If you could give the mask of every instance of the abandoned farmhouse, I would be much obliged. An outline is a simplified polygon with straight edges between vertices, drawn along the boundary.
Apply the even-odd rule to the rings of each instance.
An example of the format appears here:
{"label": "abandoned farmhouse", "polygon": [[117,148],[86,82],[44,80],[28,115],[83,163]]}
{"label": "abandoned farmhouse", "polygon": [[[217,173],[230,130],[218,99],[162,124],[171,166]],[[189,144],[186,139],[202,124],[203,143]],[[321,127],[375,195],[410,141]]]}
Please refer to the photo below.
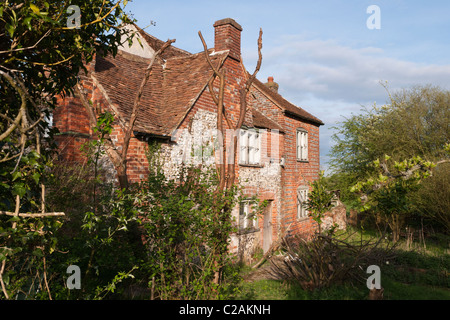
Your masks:
{"label": "abandoned farmhouse", "polygon": [[[322,121],[303,109],[289,102],[278,93],[278,85],[270,76],[264,83],[255,78],[247,96],[247,110],[244,122],[238,133],[239,140],[237,149],[235,182],[243,188],[245,196],[255,196],[269,203],[264,212],[257,220],[247,218],[251,210],[249,204],[244,202],[232,212],[239,224],[240,231],[231,238],[231,250],[238,250],[244,242],[246,251],[260,246],[265,252],[281,234],[310,235],[316,226],[302,204],[307,198],[311,182],[319,177],[319,131]],[[203,52],[193,54],[171,45],[155,59],[150,77],[142,93],[141,103],[134,127],[127,155],[127,174],[131,183],[145,178],[148,171],[146,151],[150,141],[161,141],[164,160],[164,169],[167,176],[176,178],[178,166],[185,161],[218,161],[212,153],[192,155],[192,148],[206,145],[212,141],[217,128],[217,106],[213,99],[208,85],[214,74]],[[136,26],[132,25],[142,44],[124,45],[115,57],[98,55],[86,66],[88,73],[80,76],[80,82],[87,97],[97,108],[110,111],[115,116],[114,129],[110,137],[119,148],[124,138],[125,127],[130,118],[134,100],[149,62],[164,42],[148,34]],[[214,22],[214,48],[207,49],[211,62],[225,73],[224,108],[227,119],[222,122],[225,134],[222,141],[230,141],[231,129],[227,120],[235,126],[239,118],[240,106],[239,91],[249,76],[241,56],[241,33],[244,29],[233,19],[228,18]],[[61,99],[59,106],[53,113],[53,124],[60,132],[57,138],[61,157],[70,161],[83,161],[79,149],[93,134],[86,109],[76,95]]]}

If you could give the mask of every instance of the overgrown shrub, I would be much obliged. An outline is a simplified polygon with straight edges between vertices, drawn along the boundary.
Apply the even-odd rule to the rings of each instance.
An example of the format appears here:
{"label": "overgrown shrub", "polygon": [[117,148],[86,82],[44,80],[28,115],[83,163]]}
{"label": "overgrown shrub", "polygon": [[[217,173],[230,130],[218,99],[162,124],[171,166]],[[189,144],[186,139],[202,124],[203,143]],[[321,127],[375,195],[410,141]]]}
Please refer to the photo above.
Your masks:
{"label": "overgrown shrub", "polygon": [[311,290],[329,287],[332,285],[350,281],[366,281],[367,275],[366,270],[369,265],[380,265],[391,258],[391,247],[385,247],[379,246],[383,239],[352,241],[345,239],[340,239],[334,235],[316,234],[311,240],[307,241],[299,237],[289,238],[284,239],[281,249],[284,258],[270,259],[276,273],[284,278],[297,281],[301,285],[304,290]]}
{"label": "overgrown shrub", "polygon": [[[232,221],[231,212],[238,200],[238,188],[220,192],[216,188],[218,182],[215,172],[204,168],[188,167],[182,167],[178,179],[166,177],[161,168],[154,160],[149,160],[152,166],[147,180],[139,185],[139,194],[141,198],[141,204],[139,208],[145,231],[145,242],[147,253],[147,258],[144,268],[148,276],[149,285],[152,290],[152,296],[156,299],[221,299],[229,290],[230,278],[223,272],[231,263],[228,247],[229,238],[234,229]],[[221,279],[216,279],[219,273]]]}

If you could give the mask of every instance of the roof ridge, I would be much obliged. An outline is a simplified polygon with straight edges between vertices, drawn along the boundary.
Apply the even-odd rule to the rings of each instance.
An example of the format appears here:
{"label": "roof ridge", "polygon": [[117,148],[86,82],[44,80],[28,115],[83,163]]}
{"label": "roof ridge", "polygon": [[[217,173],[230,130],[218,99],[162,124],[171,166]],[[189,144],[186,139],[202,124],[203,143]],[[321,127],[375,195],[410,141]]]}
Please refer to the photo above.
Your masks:
{"label": "roof ridge", "polygon": [[[209,73],[205,78],[204,83],[198,86],[198,90],[191,95],[191,99],[186,101],[185,109],[180,111],[181,113],[179,120],[172,124],[173,127],[169,128],[171,132],[178,127],[186,117],[192,108],[203,92],[208,86],[209,81],[213,77],[214,73],[213,71],[204,59],[203,64],[207,65],[206,67]],[[168,72],[177,72],[176,66],[172,70],[170,65],[168,68],[163,71],[163,88],[162,109],[167,108],[170,97],[169,90],[166,90],[167,87],[171,88],[167,78]],[[200,59],[204,52],[200,52],[187,57],[180,57],[168,59],[165,63],[174,63],[183,59]],[[212,58],[215,59],[219,59],[219,69],[223,66],[224,62],[228,56],[228,52],[221,56],[217,55]]]}
{"label": "roof ridge", "polygon": [[[138,31],[147,43],[148,45],[154,49],[147,39],[145,38],[147,37],[155,41],[156,42],[160,42],[161,46],[164,42],[164,41],[148,33],[134,23],[133,24],[137,29]],[[187,51],[172,45],[170,47],[171,49],[176,51],[181,54],[187,55],[191,55],[191,53]]]}
{"label": "roof ridge", "polygon": [[261,92],[265,95],[270,97],[273,102],[285,111],[292,114],[296,115],[306,120],[311,121],[320,125],[325,124],[319,119],[299,106],[295,105],[287,100],[280,94],[269,89],[266,85],[256,78],[253,84]]}
{"label": "roof ridge", "polygon": [[151,58],[147,58],[131,53],[121,49],[117,49],[117,54],[121,55],[124,59],[129,60],[136,62],[138,62],[147,63],[151,61]]}
{"label": "roof ridge", "polygon": [[251,109],[252,115],[255,116],[255,112],[258,116],[264,117],[263,118],[271,123],[274,128],[268,128],[271,129],[276,129],[280,131],[280,132],[284,132],[284,130],[282,126],[276,121],[270,118],[266,115],[260,111],[256,108],[252,106],[250,107]]}

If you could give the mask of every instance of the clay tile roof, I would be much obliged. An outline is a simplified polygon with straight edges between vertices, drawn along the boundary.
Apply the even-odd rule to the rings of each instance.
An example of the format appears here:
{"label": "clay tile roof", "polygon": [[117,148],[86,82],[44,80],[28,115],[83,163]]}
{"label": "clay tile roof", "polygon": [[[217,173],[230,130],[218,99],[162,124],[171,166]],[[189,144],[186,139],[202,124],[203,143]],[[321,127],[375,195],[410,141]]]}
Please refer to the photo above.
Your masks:
{"label": "clay tile roof", "polygon": [[270,89],[264,84],[257,79],[256,78],[253,84],[260,92],[267,96],[275,103],[286,112],[292,114],[301,118],[319,125],[323,125],[324,124],[321,120],[299,107],[294,105],[285,99],[279,94]]}
{"label": "clay tile roof", "polygon": [[251,111],[253,119],[253,126],[256,127],[270,129],[275,129],[281,131],[279,132],[284,132],[284,129],[276,122],[272,120],[254,108],[252,108]]}
{"label": "clay tile roof", "polygon": [[[144,89],[137,119],[134,128],[138,132],[162,136],[170,136],[196,100],[201,92],[206,86],[212,74],[203,52],[198,54],[182,55],[170,58],[165,61],[161,59],[155,61],[151,75]],[[97,57],[94,77],[105,90],[108,97],[121,114],[122,119],[127,122],[130,118],[136,94],[138,91],[146,69],[150,60],[121,51],[119,51],[115,58],[111,56],[103,57]],[[222,63],[228,54],[228,51],[211,56],[212,64]]]}
{"label": "clay tile roof", "polygon": [[[213,73],[202,52],[195,54],[191,54],[183,50],[170,46],[165,50],[163,55],[155,60],[148,82],[144,89],[139,110],[134,129],[141,133],[169,137],[182,121],[205,88]],[[150,59],[141,57],[119,50],[116,57],[109,56],[105,57],[97,56],[94,76],[118,111],[123,121],[128,122],[133,107],[134,101]],[[253,86],[264,94],[283,110],[319,125],[324,123],[304,110],[290,103],[278,94],[269,89],[256,78]],[[252,107],[252,117],[249,125],[263,128],[283,130],[280,125]],[[228,51],[214,52],[210,49],[210,57],[214,65],[222,65],[229,53]],[[136,26],[145,39],[154,50],[158,50],[164,42],[149,35]]]}
{"label": "clay tile roof", "polygon": [[[165,42],[159,39],[158,39],[147,33],[136,25],[137,24],[133,24],[139,32],[140,34],[148,44],[151,47],[156,51],[158,51],[162,46]],[[188,56],[192,54],[188,52],[172,45],[166,49],[162,54],[161,56],[163,59],[167,59],[175,57],[186,56]]]}
{"label": "clay tile roof", "polygon": [[[148,64],[148,60],[135,56],[135,59],[130,59],[131,54],[124,53],[120,51],[114,59],[112,56],[103,57],[97,56],[94,76],[105,90],[108,97],[121,114],[122,119],[127,123],[130,117],[136,93],[139,89],[141,81],[143,77]],[[153,67],[153,71],[148,83],[143,92],[141,101],[145,101],[145,105],[152,105],[157,106],[161,104],[162,98],[162,65],[155,63]],[[160,125],[158,108],[148,108],[144,105],[140,110],[135,125],[136,131],[151,132],[157,134],[161,134],[162,130]],[[148,119],[148,121],[143,120]]]}
{"label": "clay tile roof", "polygon": [[[187,113],[208,83],[213,73],[205,57],[203,52],[186,57],[180,57],[167,60],[164,70],[164,103],[161,111],[165,122],[165,130],[169,135],[174,130]],[[222,52],[211,56],[211,60],[214,65],[222,64],[229,52]]]}

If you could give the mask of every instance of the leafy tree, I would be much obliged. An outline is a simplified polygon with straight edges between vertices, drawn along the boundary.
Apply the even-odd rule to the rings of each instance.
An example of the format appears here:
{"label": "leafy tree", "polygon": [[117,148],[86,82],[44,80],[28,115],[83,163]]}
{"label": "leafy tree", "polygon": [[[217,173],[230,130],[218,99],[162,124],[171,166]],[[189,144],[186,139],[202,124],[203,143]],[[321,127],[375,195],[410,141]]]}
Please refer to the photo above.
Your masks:
{"label": "leafy tree", "polygon": [[[15,202],[10,200],[19,195],[23,202],[27,202],[24,196],[30,196],[32,185],[18,179],[18,175],[32,176],[35,181],[43,180],[42,171],[48,159],[45,153],[52,136],[45,119],[50,117],[51,110],[56,106],[58,96],[70,93],[77,82],[79,72],[85,69],[85,64],[91,61],[95,54],[116,54],[121,38],[127,31],[119,27],[121,23],[131,21],[125,13],[121,1],[98,1],[7,1],[0,4],[0,162],[2,166],[0,170],[1,181],[0,190],[2,197],[0,204],[7,211],[15,207]],[[67,10],[70,5],[77,5],[82,14],[80,28],[67,27],[69,15]],[[26,168],[30,161],[38,171],[27,172]]]}
{"label": "leafy tree", "polygon": [[[335,174],[328,179],[341,190],[341,200],[354,207],[358,200],[357,194],[349,192],[350,188],[358,181],[365,181],[378,175],[377,167],[371,164],[378,159],[384,159],[384,155],[388,154],[394,162],[400,163],[407,159],[419,157],[425,161],[437,162],[449,158],[445,151],[445,146],[450,140],[450,107],[450,91],[428,85],[409,88],[391,93],[387,90],[389,98],[388,103],[382,106],[374,105],[370,108],[365,108],[360,114],[354,115],[346,119],[335,128],[336,132],[333,137],[335,144],[330,152],[331,160],[330,164]],[[447,216],[450,211],[448,207],[443,208],[443,200],[427,203],[427,210],[423,210],[425,193],[411,189],[408,193],[410,221],[424,218],[443,217]],[[428,193],[440,193],[442,198],[450,198],[449,188],[442,189],[437,184],[433,184],[434,178],[425,182],[428,186]],[[442,170],[437,170],[433,173],[438,176],[449,174]],[[438,219],[443,222],[449,219]]]}
{"label": "leafy tree", "polygon": [[[52,214],[46,212],[45,193],[45,183],[52,164],[50,160],[52,130],[49,130],[47,120],[59,97],[70,93],[86,63],[92,60],[94,54],[115,54],[122,38],[128,31],[120,28],[121,24],[132,21],[124,11],[125,1],[106,1],[102,0],[86,1],[7,1],[0,3],[0,209],[1,228],[0,233],[0,282],[3,296],[7,298],[15,297],[21,292],[24,297],[34,297],[38,291],[36,285],[41,283],[41,292],[48,292],[48,298],[52,298],[48,286],[46,258],[55,251],[55,233],[60,225],[57,221],[49,220]],[[80,9],[81,21],[79,28],[68,27],[68,19],[70,14],[67,10],[71,4]],[[29,213],[34,211],[40,211],[29,218]],[[30,252],[35,252],[34,259],[30,259]]]}
{"label": "leafy tree", "polygon": [[[362,193],[362,211],[373,210],[381,216],[382,220],[388,224],[393,234],[393,242],[398,241],[400,232],[407,218],[411,211],[412,202],[410,199],[412,192],[418,190],[423,180],[432,175],[432,170],[438,165],[449,161],[447,160],[442,160],[436,163],[430,161],[426,161],[417,156],[400,162],[394,161],[393,164],[388,166],[388,162],[393,159],[386,155],[383,161],[378,159],[371,164],[378,173],[363,181],[357,182],[350,191]],[[450,150],[450,143],[445,149]]]}
{"label": "leafy tree", "polygon": [[309,195],[307,203],[308,210],[310,215],[317,224],[319,228],[317,232],[321,233],[321,226],[323,217],[326,212],[330,210],[332,205],[331,202],[333,197],[333,193],[328,190],[325,178],[323,172],[321,172],[319,178],[311,183],[312,189]]}

